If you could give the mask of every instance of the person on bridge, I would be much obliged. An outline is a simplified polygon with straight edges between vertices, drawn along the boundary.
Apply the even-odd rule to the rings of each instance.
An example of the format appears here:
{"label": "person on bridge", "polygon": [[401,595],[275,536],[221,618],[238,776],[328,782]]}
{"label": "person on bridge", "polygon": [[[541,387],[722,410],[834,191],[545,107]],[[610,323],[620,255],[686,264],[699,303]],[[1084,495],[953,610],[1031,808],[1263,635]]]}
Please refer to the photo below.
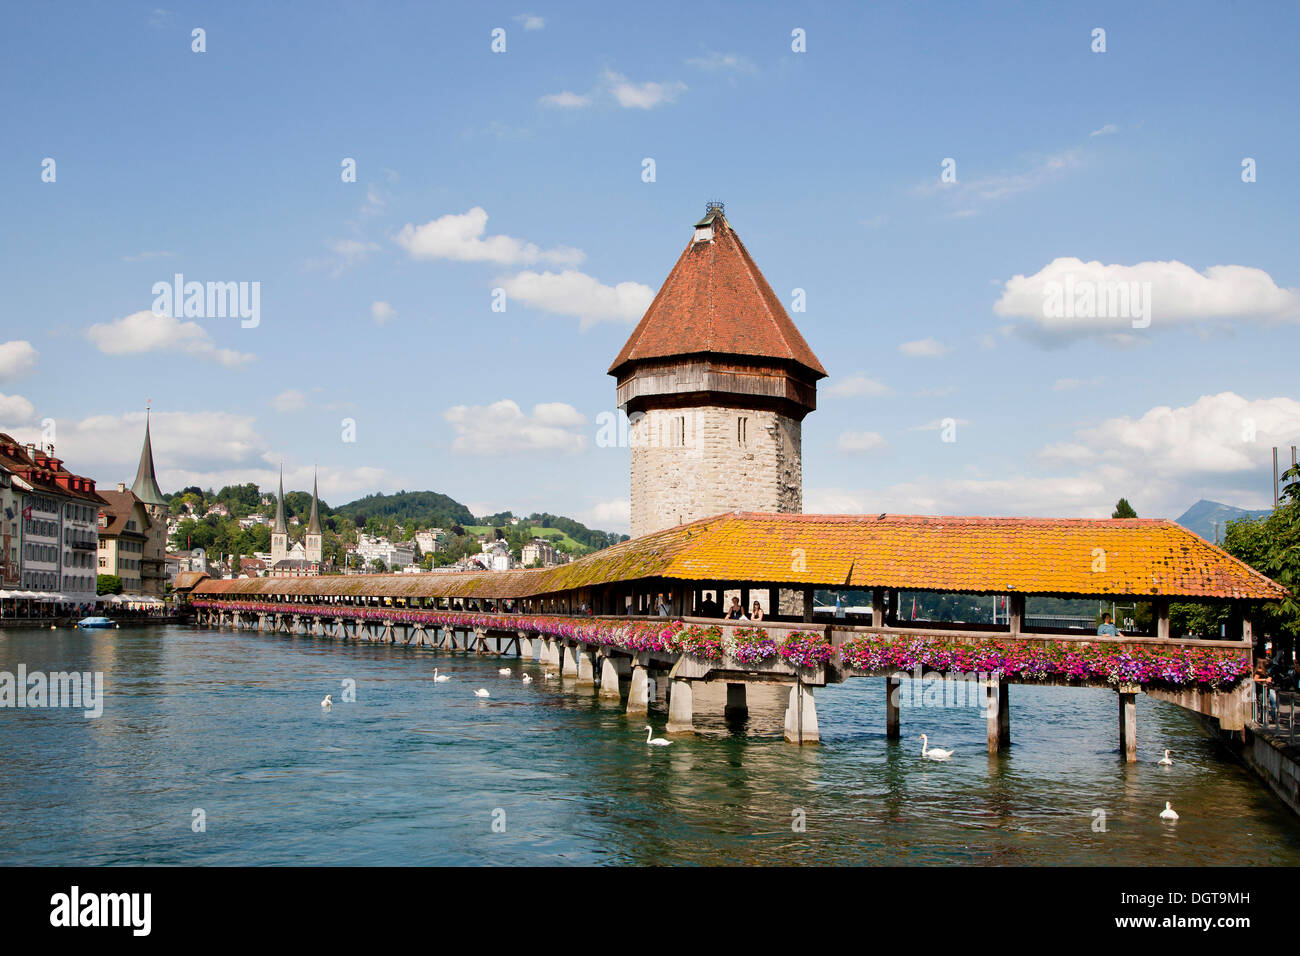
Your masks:
{"label": "person on bridge", "polygon": [[1123,635],[1115,626],[1112,622],[1111,616],[1108,612],[1102,614],[1101,622],[1097,630],[1097,636],[1111,636],[1118,637]]}
{"label": "person on bridge", "polygon": [[763,611],[759,602],[755,599],[750,616],[750,621],[761,621],[763,618]]}
{"label": "person on bridge", "polygon": [[656,615],[662,617],[667,617],[671,616],[671,609],[669,605],[666,601],[664,596],[661,592],[656,599]]}
{"label": "person on bridge", "polygon": [[731,605],[726,615],[727,620],[747,621],[744,610],[738,597],[733,597]]}
{"label": "person on bridge", "polygon": [[721,617],[721,607],[714,598],[711,591],[709,595],[702,600],[697,610],[700,617],[709,618],[714,618]]}

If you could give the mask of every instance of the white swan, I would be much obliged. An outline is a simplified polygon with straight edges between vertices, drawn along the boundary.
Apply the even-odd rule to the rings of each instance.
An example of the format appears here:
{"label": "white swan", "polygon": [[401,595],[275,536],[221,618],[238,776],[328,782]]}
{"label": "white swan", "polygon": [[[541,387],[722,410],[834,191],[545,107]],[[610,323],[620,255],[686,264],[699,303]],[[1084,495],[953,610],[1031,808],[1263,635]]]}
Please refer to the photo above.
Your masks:
{"label": "white swan", "polygon": [[528,684],[533,680],[529,674],[524,674],[521,679],[521,683]]}
{"label": "white swan", "polygon": [[474,696],[481,698],[486,698],[490,697],[489,692],[485,689],[481,688],[474,691]]}
{"label": "white swan", "polygon": [[498,674],[504,676],[510,676],[512,672],[509,668],[501,668],[498,670]]}
{"label": "white swan", "polygon": [[327,694],[325,698],[321,702],[321,707],[326,710],[329,710],[332,706],[332,695]]}
{"label": "white swan", "polygon": [[545,672],[544,679],[548,681],[557,679],[555,674],[552,672]]}
{"label": "white swan", "polygon": [[653,731],[651,725],[646,725],[647,737],[646,744],[652,746],[667,746],[671,744],[671,741],[663,738],[652,738]]}
{"label": "white swan", "polygon": [[1169,755],[1171,750],[1166,749],[1164,752],[1164,756],[1158,763],[1159,765],[1172,766],[1173,762]]}
{"label": "white swan", "polygon": [[450,680],[449,676],[445,675],[440,675],[438,668],[435,668],[434,672],[433,680],[436,682],[446,682]]}
{"label": "white swan", "polygon": [[1158,816],[1165,821],[1174,822],[1179,819],[1179,815],[1172,808],[1170,802],[1166,802],[1165,807]]}
{"label": "white swan", "polygon": [[950,759],[955,751],[951,749],[930,748],[928,744],[928,737],[925,733],[919,736],[923,742],[922,758],[931,760],[942,761]]}

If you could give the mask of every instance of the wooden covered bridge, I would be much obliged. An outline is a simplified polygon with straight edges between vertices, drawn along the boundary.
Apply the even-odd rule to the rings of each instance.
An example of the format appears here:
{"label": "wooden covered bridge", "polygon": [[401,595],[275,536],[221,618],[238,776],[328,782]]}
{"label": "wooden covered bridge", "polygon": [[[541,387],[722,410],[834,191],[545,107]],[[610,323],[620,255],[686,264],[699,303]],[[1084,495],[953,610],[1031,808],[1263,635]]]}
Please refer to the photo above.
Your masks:
{"label": "wooden covered bridge", "polygon": [[[180,580],[202,623],[301,634],[535,655],[581,686],[625,703],[628,713],[646,713],[649,682],[668,683],[669,733],[692,733],[694,682],[726,681],[728,712],[744,712],[748,683],[789,684],[785,736],[800,743],[819,739],[813,689],[857,676],[886,677],[888,735],[899,736],[899,686],[905,676],[978,681],[987,717],[989,750],[994,753],[1010,741],[1008,683],[1112,687],[1118,695],[1121,753],[1136,760],[1135,695],[1140,691],[1216,718],[1224,730],[1243,729],[1252,705],[1252,617],[1261,604],[1286,597],[1285,588],[1187,530],[1168,521],[729,513],[647,534],[559,567],[521,571]],[[1103,638],[1075,629],[1026,627],[1026,600],[1044,597],[1151,603],[1153,633]],[[906,622],[898,616],[898,594],[907,590],[1007,597],[1005,624]],[[1209,602],[1229,605],[1232,623],[1225,638],[1208,640],[1170,633],[1170,602]],[[871,617],[813,620],[814,589],[861,589],[873,593]],[[757,600],[768,611],[761,622],[721,621],[714,607],[735,595],[746,610]]]}

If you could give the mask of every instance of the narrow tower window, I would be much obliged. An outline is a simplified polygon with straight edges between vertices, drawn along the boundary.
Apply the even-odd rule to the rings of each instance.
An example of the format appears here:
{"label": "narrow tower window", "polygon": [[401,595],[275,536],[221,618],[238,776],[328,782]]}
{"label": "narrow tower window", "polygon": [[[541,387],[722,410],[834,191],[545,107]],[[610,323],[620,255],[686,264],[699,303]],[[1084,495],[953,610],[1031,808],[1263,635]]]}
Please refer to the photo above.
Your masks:
{"label": "narrow tower window", "polygon": [[747,442],[747,417],[739,417],[737,421],[737,442],[740,447],[746,446]]}

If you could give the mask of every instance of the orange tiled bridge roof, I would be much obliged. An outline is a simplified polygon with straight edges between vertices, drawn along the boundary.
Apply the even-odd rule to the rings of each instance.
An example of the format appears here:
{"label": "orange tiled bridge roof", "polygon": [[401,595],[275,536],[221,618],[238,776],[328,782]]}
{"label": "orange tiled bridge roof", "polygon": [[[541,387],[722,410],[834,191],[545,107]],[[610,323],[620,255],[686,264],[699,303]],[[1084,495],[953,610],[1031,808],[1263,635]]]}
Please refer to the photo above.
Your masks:
{"label": "orange tiled bridge roof", "polygon": [[649,534],[555,568],[501,572],[323,576],[300,578],[250,578],[199,583],[194,593],[521,598],[637,579],[662,578],[702,583],[733,582],[774,585],[949,591],[975,593],[1191,599],[1279,600],[1287,589],[1171,521],[1143,519],[1076,519],[772,514],[730,513]]}

